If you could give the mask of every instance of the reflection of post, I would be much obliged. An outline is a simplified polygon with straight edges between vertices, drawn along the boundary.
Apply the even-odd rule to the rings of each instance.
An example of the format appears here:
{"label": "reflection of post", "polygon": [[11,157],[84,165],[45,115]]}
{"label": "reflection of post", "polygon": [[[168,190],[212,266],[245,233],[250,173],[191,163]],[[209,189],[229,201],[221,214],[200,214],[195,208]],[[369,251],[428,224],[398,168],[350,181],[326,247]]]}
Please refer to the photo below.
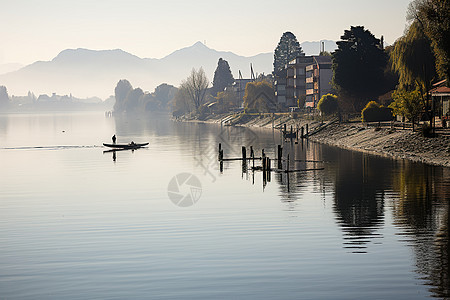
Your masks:
{"label": "reflection of post", "polygon": [[253,146],[250,146],[250,156],[252,159],[252,165],[254,169],[255,158],[254,155]]}
{"label": "reflection of post", "polygon": [[116,151],[113,151],[113,153],[112,158],[115,163],[116,160]]}

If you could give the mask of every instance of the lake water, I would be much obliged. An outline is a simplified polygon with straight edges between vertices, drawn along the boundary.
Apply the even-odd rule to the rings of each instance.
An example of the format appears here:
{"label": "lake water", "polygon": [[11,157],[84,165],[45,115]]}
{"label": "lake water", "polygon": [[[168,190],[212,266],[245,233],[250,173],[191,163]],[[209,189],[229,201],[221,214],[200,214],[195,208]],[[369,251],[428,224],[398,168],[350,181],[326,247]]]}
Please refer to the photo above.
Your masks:
{"label": "lake water", "polygon": [[[416,299],[449,297],[449,230],[450,170],[406,161],[380,158],[306,142],[282,144],[284,155],[290,157],[290,169],[320,169],[286,174],[273,172],[265,181],[261,172],[243,168],[241,161],[225,161],[221,173],[217,159],[218,142],[222,144],[225,158],[241,157],[241,146],[252,146],[259,157],[262,149],[273,159],[281,139],[278,132],[204,124],[172,122],[161,116],[145,116],[106,118],[102,112],[66,114],[62,113],[0,115],[0,299]],[[103,142],[110,142],[114,132],[119,142],[150,142],[149,147],[133,151],[104,152]]]}

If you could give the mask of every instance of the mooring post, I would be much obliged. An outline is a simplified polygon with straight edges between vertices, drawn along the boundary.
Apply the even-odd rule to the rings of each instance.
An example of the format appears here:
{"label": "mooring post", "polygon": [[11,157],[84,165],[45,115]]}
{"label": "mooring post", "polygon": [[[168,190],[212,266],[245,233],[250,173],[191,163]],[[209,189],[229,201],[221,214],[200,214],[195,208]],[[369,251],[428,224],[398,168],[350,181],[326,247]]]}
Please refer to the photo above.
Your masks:
{"label": "mooring post", "polygon": [[262,165],[263,173],[267,172],[266,171],[266,166],[267,168],[266,163],[266,159],[264,156],[262,159]]}
{"label": "mooring post", "polygon": [[281,169],[282,167],[282,146],[280,145],[278,145],[277,157],[278,163],[278,169]]}
{"label": "mooring post", "polygon": [[303,140],[304,136],[304,128],[302,125],[301,130],[301,137]]}
{"label": "mooring post", "polygon": [[253,146],[250,146],[250,156],[252,159],[253,165],[253,169],[254,167],[254,163],[255,159],[254,154]]}
{"label": "mooring post", "polygon": [[285,134],[287,130],[286,129],[286,124],[284,124],[284,128],[283,133]]}
{"label": "mooring post", "polygon": [[242,157],[243,161],[246,161],[246,147],[244,146],[242,146]]}
{"label": "mooring post", "polygon": [[286,171],[289,172],[289,167],[290,159],[290,155],[288,154],[287,158]]}
{"label": "mooring post", "polygon": [[272,171],[271,170],[271,161],[269,157],[267,157],[267,165],[266,163],[268,172]]}
{"label": "mooring post", "polygon": [[308,135],[309,129],[308,128],[308,124],[306,124],[306,135]]}

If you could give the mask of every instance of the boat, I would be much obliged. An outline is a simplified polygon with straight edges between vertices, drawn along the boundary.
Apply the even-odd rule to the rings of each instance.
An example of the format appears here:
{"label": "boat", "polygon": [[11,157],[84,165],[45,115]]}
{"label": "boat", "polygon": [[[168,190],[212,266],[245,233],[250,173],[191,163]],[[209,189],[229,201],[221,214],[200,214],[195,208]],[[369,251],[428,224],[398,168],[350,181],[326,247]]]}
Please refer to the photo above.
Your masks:
{"label": "boat", "polygon": [[147,146],[150,143],[136,143],[132,142],[128,144],[113,144],[103,143],[104,146],[109,147],[115,149],[136,149]]}

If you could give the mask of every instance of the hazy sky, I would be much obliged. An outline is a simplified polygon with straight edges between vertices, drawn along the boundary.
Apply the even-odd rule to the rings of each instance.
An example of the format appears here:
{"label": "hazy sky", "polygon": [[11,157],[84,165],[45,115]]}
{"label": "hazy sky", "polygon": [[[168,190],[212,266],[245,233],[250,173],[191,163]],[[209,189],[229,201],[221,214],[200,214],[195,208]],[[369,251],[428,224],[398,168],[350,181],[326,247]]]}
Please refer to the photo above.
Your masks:
{"label": "hazy sky", "polygon": [[109,49],[119,48],[143,58],[161,58],[178,49],[189,46],[198,41],[206,42],[208,47],[222,51],[231,51],[240,55],[249,56],[274,50],[283,32],[290,31],[296,35],[299,41],[338,40],[345,30],[357,25],[363,25],[379,38],[383,34],[387,43],[392,44],[404,32],[406,9],[411,0],[286,0],[279,1],[211,0],[180,1],[174,0],[45,0],[0,0],[0,63],[17,63],[28,64],[38,60],[50,60],[63,50],[68,48]]}

